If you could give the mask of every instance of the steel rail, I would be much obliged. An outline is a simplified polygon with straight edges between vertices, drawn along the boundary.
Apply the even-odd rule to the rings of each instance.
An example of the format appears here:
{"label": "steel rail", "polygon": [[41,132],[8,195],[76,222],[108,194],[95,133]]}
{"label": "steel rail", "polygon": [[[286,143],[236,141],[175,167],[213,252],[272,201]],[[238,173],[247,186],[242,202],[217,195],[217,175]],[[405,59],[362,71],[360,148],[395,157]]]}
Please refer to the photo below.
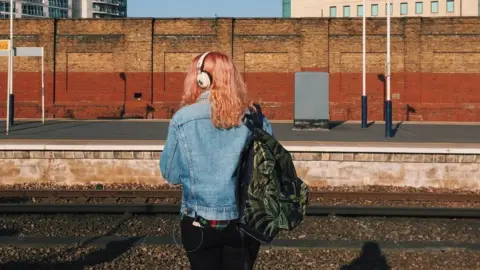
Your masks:
{"label": "steel rail", "polygon": [[[0,198],[52,198],[50,197],[59,198],[181,198],[181,190],[0,190]],[[323,198],[327,199],[350,200],[372,200],[395,201],[438,201],[461,202],[480,202],[480,194],[457,194],[453,193],[401,192],[342,192],[320,191],[310,191],[310,200],[317,200]]]}
{"label": "steel rail", "polygon": [[311,199],[325,198],[328,199],[338,199],[353,200],[357,199],[370,200],[397,201],[437,201],[460,202],[480,202],[480,194],[463,194],[445,193],[413,192],[311,192]]}
{"label": "steel rail", "polygon": [[[77,236],[60,236],[56,237],[42,236],[29,236],[20,238],[15,236],[5,236],[0,238],[0,246],[15,246],[19,247],[26,246],[32,247],[57,246],[105,246],[110,244],[134,246],[143,245],[175,245],[172,236]],[[268,247],[274,247],[329,249],[360,249],[365,243],[365,241],[355,240],[357,241],[345,240],[328,240],[306,239],[299,240],[281,239],[275,239],[270,243],[261,245]],[[397,249],[420,250],[433,251],[455,249],[480,250],[480,244],[476,243],[463,243],[447,242],[425,241],[408,241],[402,242],[386,241],[374,242],[379,245],[383,250],[388,249]]]}
{"label": "steel rail", "polygon": [[[176,204],[59,204],[13,203],[2,203],[0,206],[0,213],[21,214],[59,214],[63,213],[76,214],[121,214],[125,213],[140,214],[174,214],[179,213],[180,205]],[[307,207],[307,215],[320,216],[330,215],[345,216],[370,216],[393,217],[421,217],[425,218],[429,217],[448,218],[480,218],[480,209],[476,208],[441,208],[419,207],[390,207],[368,206],[331,206],[311,205]]]}

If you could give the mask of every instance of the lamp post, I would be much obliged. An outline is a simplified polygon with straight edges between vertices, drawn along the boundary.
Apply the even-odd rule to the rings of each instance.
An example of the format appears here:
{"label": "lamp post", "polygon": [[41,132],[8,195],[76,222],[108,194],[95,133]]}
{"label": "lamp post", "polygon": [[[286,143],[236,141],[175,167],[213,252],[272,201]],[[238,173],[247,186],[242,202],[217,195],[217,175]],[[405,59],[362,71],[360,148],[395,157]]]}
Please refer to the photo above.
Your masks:
{"label": "lamp post", "polygon": [[363,63],[362,72],[362,106],[362,128],[366,128],[367,127],[368,115],[367,94],[366,96],[366,12],[365,14],[366,8],[366,0],[363,0],[362,14],[363,16],[363,24],[362,29],[363,27],[362,40],[362,59]]}
{"label": "lamp post", "polygon": [[390,0],[387,0],[387,46],[386,51],[387,49],[386,58],[386,95],[385,107],[386,113],[386,121],[385,126],[386,130],[385,133],[386,137],[392,137],[392,109],[390,81],[391,73],[390,44],[390,31],[391,27],[390,22],[391,13],[390,4]]}
{"label": "lamp post", "polygon": [[14,52],[13,31],[13,25],[15,13],[14,12],[14,1],[10,0],[10,38],[9,67],[8,77],[9,84],[8,89],[9,87],[9,110],[9,118],[9,125],[13,125],[14,123],[14,104],[13,83],[13,74]]}

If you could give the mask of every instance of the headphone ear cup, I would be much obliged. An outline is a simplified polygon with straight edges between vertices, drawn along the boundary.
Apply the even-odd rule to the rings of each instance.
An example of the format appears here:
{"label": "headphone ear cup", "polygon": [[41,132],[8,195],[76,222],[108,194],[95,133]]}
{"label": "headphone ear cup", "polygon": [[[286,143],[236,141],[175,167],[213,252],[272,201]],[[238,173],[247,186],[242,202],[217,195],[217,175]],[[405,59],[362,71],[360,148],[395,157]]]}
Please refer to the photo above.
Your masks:
{"label": "headphone ear cup", "polygon": [[197,75],[197,82],[200,87],[204,89],[209,87],[211,83],[209,75],[205,72],[201,72],[201,73]]}

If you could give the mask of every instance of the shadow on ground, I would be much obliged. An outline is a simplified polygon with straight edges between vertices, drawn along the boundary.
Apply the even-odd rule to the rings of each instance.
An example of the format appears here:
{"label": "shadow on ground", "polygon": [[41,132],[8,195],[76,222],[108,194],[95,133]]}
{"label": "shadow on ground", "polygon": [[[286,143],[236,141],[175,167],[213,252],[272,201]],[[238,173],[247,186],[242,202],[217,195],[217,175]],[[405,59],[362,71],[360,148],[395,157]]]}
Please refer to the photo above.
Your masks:
{"label": "shadow on ground", "polygon": [[31,198],[7,198],[4,197],[0,198],[0,203],[15,203],[17,204],[33,202]]}
{"label": "shadow on ground", "polygon": [[[81,256],[80,258],[69,262],[67,257],[78,257],[80,254],[79,250],[85,247],[100,236],[96,236],[82,243],[78,243],[78,245],[56,253],[51,254],[45,257],[32,260],[14,261],[10,261],[0,266],[0,269],[37,269],[41,270],[46,269],[50,269],[54,270],[58,269],[79,270],[112,261],[126,252],[138,242],[143,237],[131,237],[123,241],[113,241],[107,244],[103,249],[99,249]],[[126,221],[132,218],[132,214],[125,213],[118,221],[115,225],[102,235],[103,236],[109,236],[115,234]],[[15,233],[17,232],[3,232],[3,234],[8,234]]]}
{"label": "shadow on ground", "polygon": [[[7,262],[0,267],[2,269],[37,269],[41,270],[46,269],[58,269],[79,270],[100,264],[112,261],[130,249],[141,237],[133,237],[123,241],[114,241],[106,245],[104,249],[94,251],[81,257],[77,260],[65,262],[49,262],[41,261],[33,262],[29,260],[25,261]],[[67,254],[59,254],[58,259],[62,259]]]}
{"label": "shadow on ground", "polygon": [[375,242],[366,242],[363,246],[360,254],[358,258],[354,259],[350,264],[341,266],[339,270],[389,270],[392,268],[388,264],[387,258],[383,255],[379,245]]}
{"label": "shadow on ground", "polygon": [[[4,228],[0,229],[0,237],[9,237],[17,235],[19,232],[18,230],[11,228]],[[0,268],[1,270],[1,266]]]}

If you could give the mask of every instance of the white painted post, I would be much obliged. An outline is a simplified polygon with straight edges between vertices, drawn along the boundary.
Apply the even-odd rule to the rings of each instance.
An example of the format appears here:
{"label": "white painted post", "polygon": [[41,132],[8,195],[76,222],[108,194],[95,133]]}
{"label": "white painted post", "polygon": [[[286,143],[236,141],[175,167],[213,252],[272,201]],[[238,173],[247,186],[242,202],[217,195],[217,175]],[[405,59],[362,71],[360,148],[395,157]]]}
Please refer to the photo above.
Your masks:
{"label": "white painted post", "polygon": [[391,31],[390,18],[391,18],[390,13],[390,0],[387,0],[387,49],[387,53],[386,58],[387,66],[386,75],[387,101],[391,100],[390,86],[391,60],[391,54],[390,50],[391,46],[390,41]]}
{"label": "white painted post", "polygon": [[10,75],[9,73],[10,79],[10,85],[9,94],[13,94],[13,61],[14,51],[13,32],[13,26],[15,13],[14,12],[14,4],[13,0],[10,0],[10,63],[9,61],[10,67]]}
{"label": "white painted post", "polygon": [[367,125],[368,117],[368,110],[366,90],[366,4],[367,0],[363,0],[362,15],[363,15],[362,36],[362,60],[363,62],[362,67],[362,96],[361,101],[362,105],[362,128],[366,128],[368,124]]}
{"label": "white painted post", "polygon": [[386,131],[386,137],[392,137],[392,113],[391,90],[391,52],[391,42],[390,44],[391,26],[390,21],[391,17],[390,0],[387,0],[387,40],[386,71],[386,99],[385,107],[386,115],[386,121],[385,125]]}
{"label": "white painted post", "polygon": [[7,88],[6,95],[7,93],[6,104],[6,135],[8,135],[9,131],[9,127],[10,125],[9,120],[10,114],[10,94],[11,78],[10,74],[11,66],[10,64],[12,56],[11,51],[11,40],[9,40],[8,43],[8,59],[7,78],[8,82],[7,83]]}
{"label": "white painted post", "polygon": [[[10,103],[13,96],[13,76],[14,56],[14,48],[13,33],[13,29],[14,17],[16,13],[14,13],[14,1],[10,0],[10,53],[9,70],[8,74],[9,78],[9,93],[8,102]],[[10,107],[8,108],[9,112],[8,115],[9,119],[8,123],[9,127],[11,125],[10,120]],[[13,123],[14,115],[14,110],[12,110],[12,121]]]}
{"label": "white painted post", "polygon": [[366,96],[366,13],[365,15],[366,9],[366,0],[364,0],[363,3],[363,26],[362,43],[363,51],[362,49],[363,68],[363,72],[362,76],[363,80],[363,96]]}
{"label": "white painted post", "polygon": [[44,80],[45,82],[44,62],[44,47],[41,48],[42,52],[42,57],[41,55],[42,61],[41,60],[42,66],[41,71],[42,73],[42,110],[42,124],[44,124],[45,120],[45,85]]}

